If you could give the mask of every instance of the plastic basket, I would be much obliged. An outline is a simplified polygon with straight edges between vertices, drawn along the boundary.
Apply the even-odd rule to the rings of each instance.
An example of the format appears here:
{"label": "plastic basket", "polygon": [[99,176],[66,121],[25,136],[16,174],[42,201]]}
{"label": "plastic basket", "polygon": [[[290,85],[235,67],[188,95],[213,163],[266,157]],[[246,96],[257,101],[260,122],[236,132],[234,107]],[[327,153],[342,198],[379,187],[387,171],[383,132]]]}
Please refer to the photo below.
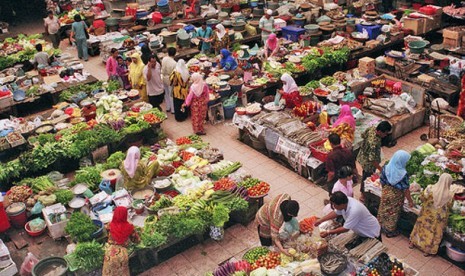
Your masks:
{"label": "plastic basket", "polygon": [[306,30],[303,28],[296,26],[285,26],[287,27],[282,27],[282,37],[283,37],[294,42],[298,42],[301,35],[305,34]]}
{"label": "plastic basket", "polygon": [[317,149],[317,147],[321,146],[322,145],[326,142],[326,139],[312,144],[310,146],[311,153],[313,157],[322,162],[325,162],[327,158],[328,154],[328,152],[324,152]]}

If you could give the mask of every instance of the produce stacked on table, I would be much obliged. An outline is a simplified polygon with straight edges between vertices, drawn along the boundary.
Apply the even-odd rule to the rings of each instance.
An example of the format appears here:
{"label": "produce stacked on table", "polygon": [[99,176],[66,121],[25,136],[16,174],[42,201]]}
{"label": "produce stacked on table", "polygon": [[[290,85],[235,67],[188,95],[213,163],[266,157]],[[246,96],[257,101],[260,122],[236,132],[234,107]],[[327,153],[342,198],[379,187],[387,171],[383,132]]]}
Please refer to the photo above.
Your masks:
{"label": "produce stacked on table", "polygon": [[33,146],[31,150],[21,153],[19,158],[0,165],[0,182],[8,182],[16,178],[22,177],[33,174],[42,170],[47,169],[54,163],[67,159],[76,160],[88,155],[95,149],[101,146],[121,141],[125,137],[130,134],[139,133],[152,127],[151,123],[146,121],[146,115],[150,114],[157,117],[160,122],[166,118],[166,114],[157,109],[150,109],[145,111],[137,112],[131,111],[120,114],[124,120],[124,127],[115,129],[113,124],[99,123],[93,120],[86,123],[78,123],[61,130],[54,134],[50,133],[45,133],[35,136],[29,137],[29,143]]}

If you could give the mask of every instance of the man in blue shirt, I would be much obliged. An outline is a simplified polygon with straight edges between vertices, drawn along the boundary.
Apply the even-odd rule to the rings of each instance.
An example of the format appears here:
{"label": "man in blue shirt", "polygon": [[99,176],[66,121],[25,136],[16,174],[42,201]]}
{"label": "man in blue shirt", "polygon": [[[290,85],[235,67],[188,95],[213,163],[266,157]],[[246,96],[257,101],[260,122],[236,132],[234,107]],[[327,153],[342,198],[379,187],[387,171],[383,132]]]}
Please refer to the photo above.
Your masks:
{"label": "man in blue shirt", "polygon": [[207,26],[206,22],[203,22],[201,28],[200,27],[197,31],[197,37],[199,38],[200,42],[201,45],[199,46],[201,51],[201,53],[206,54],[210,53],[211,43],[211,37],[213,33],[213,32],[212,28]]}

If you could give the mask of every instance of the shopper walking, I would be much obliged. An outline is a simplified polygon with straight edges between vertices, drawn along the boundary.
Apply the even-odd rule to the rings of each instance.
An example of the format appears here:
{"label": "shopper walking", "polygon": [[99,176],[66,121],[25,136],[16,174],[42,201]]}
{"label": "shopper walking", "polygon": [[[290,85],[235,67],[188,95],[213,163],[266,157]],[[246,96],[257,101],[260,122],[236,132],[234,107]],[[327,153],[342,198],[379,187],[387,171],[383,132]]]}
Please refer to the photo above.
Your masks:
{"label": "shopper walking", "polygon": [[274,244],[282,254],[290,255],[283,247],[279,238],[279,230],[284,223],[292,220],[292,218],[297,217],[300,208],[298,202],[294,200],[287,194],[281,194],[270,201],[265,203],[258,211],[256,217],[256,221],[258,225],[258,232],[260,240],[262,246],[270,246]]}
{"label": "shopper walking", "polygon": [[212,37],[212,44],[216,55],[218,55],[219,54],[221,49],[228,49],[230,45],[230,40],[229,36],[226,31],[225,27],[221,24],[218,24],[214,27],[216,28]]}
{"label": "shopper walking", "polygon": [[410,206],[413,207],[413,201],[410,194],[409,185],[409,178],[406,170],[406,166],[411,156],[409,153],[403,150],[398,150],[381,170],[380,181],[382,185],[382,192],[380,204],[378,212],[378,220],[382,227],[382,229],[388,238],[394,237],[398,235],[397,225],[400,214],[405,198],[407,198]]}
{"label": "shopper walking", "polygon": [[274,19],[272,16],[273,11],[269,9],[267,9],[265,14],[259,21],[259,27],[261,30],[261,36],[263,45],[265,45],[268,38],[270,34],[274,32]]}
{"label": "shopper walking", "polygon": [[81,16],[78,14],[74,16],[74,21],[76,21],[72,24],[72,28],[70,38],[72,42],[75,42],[77,48],[78,54],[79,59],[84,59],[84,61],[88,61],[88,50],[87,41],[88,37],[87,28],[88,28],[85,22],[81,20]]}
{"label": "shopper walking", "polygon": [[203,79],[202,75],[199,73],[194,73],[191,78],[193,84],[190,86],[189,93],[182,108],[190,107],[191,113],[191,117],[193,130],[195,134],[200,135],[205,135],[204,127],[204,123],[206,116],[208,107],[209,95],[209,91],[208,87]]}
{"label": "shopper walking", "polygon": [[45,32],[49,37],[52,42],[54,48],[58,49],[61,41],[59,32],[60,28],[60,23],[57,17],[55,16],[54,15],[53,11],[48,11],[47,16],[48,17],[44,18],[44,22]]}
{"label": "shopper walking", "polygon": [[168,55],[169,56],[165,56],[162,60],[162,72],[164,92],[165,92],[164,97],[166,109],[166,113],[170,112],[174,114],[173,93],[173,89],[170,83],[170,77],[171,73],[175,70],[177,64],[174,58],[176,54],[176,48],[172,47],[171,47],[167,49]]}
{"label": "shopper walking", "polygon": [[365,180],[373,174],[377,170],[381,171],[381,151],[382,139],[390,134],[392,127],[390,123],[386,121],[381,121],[375,128],[374,126],[369,128],[361,135],[362,141],[357,159],[361,166],[363,171],[360,190],[362,195],[360,199],[362,202],[364,199],[364,184]]}
{"label": "shopper walking", "polygon": [[420,196],[422,203],[422,208],[414,226],[413,230],[410,235],[410,248],[416,247],[424,252],[425,256],[437,254],[440,243],[441,243],[444,229],[447,225],[449,214],[453,201],[453,195],[450,190],[451,185],[453,180],[450,174],[443,173],[436,184],[427,186],[427,187]]}
{"label": "shopper walking", "polygon": [[112,220],[108,227],[109,229],[109,235],[108,242],[105,246],[105,251],[102,275],[105,276],[111,276],[115,275],[122,276],[130,276],[129,261],[129,256],[127,248],[131,243],[139,243],[139,237],[136,232],[133,225],[128,222],[127,208],[123,206],[119,206],[114,211]]}
{"label": "shopper walking", "polygon": [[181,108],[188,94],[189,88],[188,83],[190,76],[189,71],[184,60],[180,59],[177,63],[175,69],[170,76],[170,82],[173,89],[173,97],[174,109],[175,117],[176,121],[181,122],[187,119],[188,113],[186,108]]}
{"label": "shopper walking", "polygon": [[118,64],[117,60],[119,53],[117,49],[116,48],[112,48],[110,53],[112,54],[107,58],[106,65],[106,70],[108,78],[108,80],[118,80],[117,68]]}
{"label": "shopper walking", "polygon": [[149,99],[149,103],[153,106],[161,110],[161,104],[164,98],[164,94],[163,83],[161,75],[161,63],[157,55],[158,54],[153,54],[144,69],[144,76],[146,80],[147,94]]}
{"label": "shopper walking", "polygon": [[143,75],[144,63],[142,62],[140,54],[136,52],[131,55],[131,59],[132,61],[130,65],[129,66],[129,80],[133,89],[137,89],[139,92],[139,94],[143,101],[148,102],[148,97],[147,95],[145,79]]}

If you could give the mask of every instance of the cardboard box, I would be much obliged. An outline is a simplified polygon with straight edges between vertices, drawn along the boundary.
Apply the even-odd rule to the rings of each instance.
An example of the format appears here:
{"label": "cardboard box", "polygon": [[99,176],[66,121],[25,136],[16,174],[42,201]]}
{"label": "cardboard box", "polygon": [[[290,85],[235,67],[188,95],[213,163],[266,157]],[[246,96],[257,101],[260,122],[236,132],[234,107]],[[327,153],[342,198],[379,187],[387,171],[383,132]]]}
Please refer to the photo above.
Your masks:
{"label": "cardboard box", "polygon": [[462,37],[464,33],[461,29],[453,28],[447,28],[443,30],[443,37],[446,38],[455,39],[460,38]]}
{"label": "cardboard box", "polygon": [[441,14],[437,14],[431,17],[434,19],[426,18],[425,17],[424,32],[425,33],[430,32],[430,31],[438,29],[441,27],[441,20],[442,16]]}
{"label": "cardboard box", "polygon": [[416,35],[423,34],[424,32],[425,25],[426,19],[424,18],[404,18],[403,24],[404,28],[412,30],[415,36]]}
{"label": "cardboard box", "polygon": [[444,37],[443,42],[444,47],[449,48],[456,48],[461,46],[461,38],[456,38],[456,39]]}
{"label": "cardboard box", "polygon": [[380,44],[380,41],[376,40],[369,40],[371,41],[367,41],[365,44],[366,47],[372,49],[376,47]]}

